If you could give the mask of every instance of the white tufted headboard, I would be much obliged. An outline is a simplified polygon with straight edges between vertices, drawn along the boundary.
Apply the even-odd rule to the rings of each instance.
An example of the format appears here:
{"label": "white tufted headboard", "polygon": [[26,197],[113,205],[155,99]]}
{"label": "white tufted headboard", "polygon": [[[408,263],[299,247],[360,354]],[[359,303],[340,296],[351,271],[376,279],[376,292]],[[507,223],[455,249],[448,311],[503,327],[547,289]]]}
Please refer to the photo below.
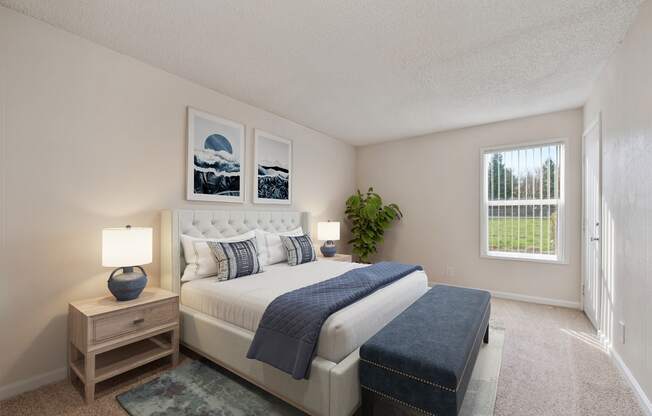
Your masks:
{"label": "white tufted headboard", "polygon": [[166,210],[162,212],[161,225],[161,287],[180,294],[180,283],[181,275],[185,266],[180,241],[180,235],[184,234],[194,237],[218,238],[238,235],[257,228],[267,231],[283,232],[291,230],[301,226],[306,233],[310,233],[310,214],[306,212],[290,211],[221,210]]}

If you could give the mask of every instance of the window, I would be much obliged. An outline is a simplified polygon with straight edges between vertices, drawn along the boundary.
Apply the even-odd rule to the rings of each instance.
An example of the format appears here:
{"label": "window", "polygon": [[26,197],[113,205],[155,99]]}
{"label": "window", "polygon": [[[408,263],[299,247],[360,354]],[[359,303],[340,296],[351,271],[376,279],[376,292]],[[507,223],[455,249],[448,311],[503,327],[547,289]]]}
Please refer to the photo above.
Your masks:
{"label": "window", "polygon": [[481,255],[489,257],[555,262],[564,262],[564,154],[565,146],[562,140],[536,144],[486,149],[482,151],[482,222]]}

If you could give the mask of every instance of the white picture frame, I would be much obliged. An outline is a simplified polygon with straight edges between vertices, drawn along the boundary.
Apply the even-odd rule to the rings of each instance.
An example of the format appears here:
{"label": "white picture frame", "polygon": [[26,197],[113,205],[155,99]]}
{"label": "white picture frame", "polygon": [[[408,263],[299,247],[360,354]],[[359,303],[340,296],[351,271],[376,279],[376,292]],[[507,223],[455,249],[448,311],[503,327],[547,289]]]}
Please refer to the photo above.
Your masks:
{"label": "white picture frame", "polygon": [[[246,164],[245,151],[246,141],[244,125],[188,106],[187,111],[187,199],[193,201],[244,203],[246,192]],[[199,161],[200,165],[196,164],[196,156]]]}
{"label": "white picture frame", "polygon": [[293,184],[292,141],[272,134],[259,129],[254,129],[254,183],[253,202],[257,204],[274,204],[291,205],[292,201]]}

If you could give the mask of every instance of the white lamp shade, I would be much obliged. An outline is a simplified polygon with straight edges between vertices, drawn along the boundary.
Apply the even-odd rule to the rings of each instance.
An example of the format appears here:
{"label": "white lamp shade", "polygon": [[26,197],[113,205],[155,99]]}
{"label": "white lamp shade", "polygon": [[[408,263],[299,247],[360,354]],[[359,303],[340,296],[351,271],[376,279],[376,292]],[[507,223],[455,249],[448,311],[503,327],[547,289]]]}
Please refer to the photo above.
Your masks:
{"label": "white lamp shade", "polygon": [[127,267],[144,265],[152,262],[152,228],[125,227],[121,228],[111,228],[103,229],[102,234],[102,265],[105,267]]}
{"label": "white lamp shade", "polygon": [[327,241],[329,240],[336,241],[340,239],[340,222],[318,222],[317,236],[318,240],[323,241]]}

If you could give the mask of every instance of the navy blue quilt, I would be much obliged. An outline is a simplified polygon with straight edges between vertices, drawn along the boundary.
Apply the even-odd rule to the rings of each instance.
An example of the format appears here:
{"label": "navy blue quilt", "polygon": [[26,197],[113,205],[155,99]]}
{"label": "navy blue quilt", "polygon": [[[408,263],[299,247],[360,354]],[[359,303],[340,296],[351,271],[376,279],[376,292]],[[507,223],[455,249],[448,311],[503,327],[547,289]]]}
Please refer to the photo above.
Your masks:
{"label": "navy blue quilt", "polygon": [[319,335],[323,324],[330,315],[383,287],[396,281],[418,270],[422,270],[422,266],[388,262],[383,262],[351,270],[337,277],[283,294],[270,303],[264,313],[246,357],[267,363],[291,375],[296,379],[308,378],[312,360],[315,355]]}

